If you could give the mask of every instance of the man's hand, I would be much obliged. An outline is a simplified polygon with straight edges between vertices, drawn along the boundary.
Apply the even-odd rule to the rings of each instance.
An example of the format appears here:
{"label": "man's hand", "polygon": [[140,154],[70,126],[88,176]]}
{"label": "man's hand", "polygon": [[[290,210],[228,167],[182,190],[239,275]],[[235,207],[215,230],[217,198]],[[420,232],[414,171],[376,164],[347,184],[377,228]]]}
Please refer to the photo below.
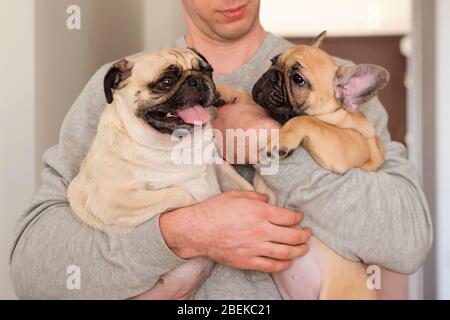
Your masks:
{"label": "man's hand", "polygon": [[[280,129],[280,124],[271,118],[263,108],[258,105],[238,103],[221,106],[217,112],[217,117],[213,124],[214,128],[222,132],[223,141],[216,141],[218,146],[222,150],[228,150],[226,147],[226,130],[230,129],[234,130],[239,129],[246,131],[250,129],[254,130],[265,129],[269,136],[271,129]],[[236,154],[223,153],[224,158],[230,163],[235,164],[256,164],[258,161],[258,154],[250,154],[248,149],[249,143],[247,138],[245,145],[247,149],[245,153],[245,163],[237,163],[237,159],[239,159]],[[264,141],[258,141],[258,145],[263,146],[267,145],[268,137],[264,137]],[[236,147],[237,143],[235,138],[234,144]],[[237,151],[237,148],[233,148],[233,151]]]}
{"label": "man's hand", "polygon": [[221,194],[192,207],[184,208],[162,215],[160,219],[161,231],[169,248],[181,258],[188,259],[200,256],[206,256],[215,261],[235,268],[247,270],[255,270],[269,273],[282,271],[289,268],[293,259],[305,255],[308,251],[307,242],[312,234],[310,229],[299,229],[297,226],[303,218],[303,214],[276,207],[268,204],[268,197],[254,192],[246,192],[234,191]]}

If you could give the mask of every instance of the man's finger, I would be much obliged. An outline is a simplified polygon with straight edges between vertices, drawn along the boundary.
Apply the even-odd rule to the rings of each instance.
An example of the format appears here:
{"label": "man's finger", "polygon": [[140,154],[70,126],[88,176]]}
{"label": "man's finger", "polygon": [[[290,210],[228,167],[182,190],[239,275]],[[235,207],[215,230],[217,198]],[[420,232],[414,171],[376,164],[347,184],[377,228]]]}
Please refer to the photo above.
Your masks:
{"label": "man's finger", "polygon": [[290,260],[301,257],[307,254],[309,250],[309,246],[306,244],[295,246],[284,245],[273,243],[264,243],[260,251],[262,256],[274,259],[283,261]]}
{"label": "man's finger", "polygon": [[269,217],[269,221],[274,224],[276,225],[283,226],[293,226],[299,224],[303,219],[304,215],[300,212],[296,212],[281,208],[275,207],[274,206]]}
{"label": "man's finger", "polygon": [[268,233],[270,236],[269,241],[276,243],[297,246],[295,245],[300,245],[305,243],[311,238],[312,232],[310,228],[301,229],[299,228],[290,228],[282,227],[274,225],[270,225],[270,230]]}
{"label": "man's finger", "polygon": [[275,273],[283,271],[288,269],[292,264],[292,260],[282,261],[265,257],[254,257],[251,261],[250,269],[254,270],[269,273]]}
{"label": "man's finger", "polygon": [[232,194],[238,197],[242,197],[247,199],[265,202],[267,203],[269,200],[269,199],[268,195],[255,192],[251,191],[231,191]]}

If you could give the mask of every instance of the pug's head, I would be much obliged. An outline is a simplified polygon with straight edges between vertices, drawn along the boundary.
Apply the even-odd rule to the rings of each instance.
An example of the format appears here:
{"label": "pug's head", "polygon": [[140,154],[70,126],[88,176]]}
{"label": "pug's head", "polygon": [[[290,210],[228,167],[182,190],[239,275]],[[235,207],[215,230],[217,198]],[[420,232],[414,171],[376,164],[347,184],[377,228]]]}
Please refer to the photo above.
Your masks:
{"label": "pug's head", "polygon": [[210,119],[210,114],[205,108],[212,106],[216,98],[216,91],[213,79],[213,69],[206,59],[194,49],[172,49],[163,51],[147,53],[132,59],[124,59],[114,64],[104,78],[104,90],[108,104],[119,103],[115,100],[120,100],[121,108],[124,108],[138,120],[162,133],[171,133],[178,129],[190,129],[196,124],[205,125]]}
{"label": "pug's head", "polygon": [[384,68],[376,65],[358,65],[349,67],[337,66],[333,58],[324,51],[319,48],[322,41],[326,35],[324,31],[314,42],[312,46],[301,45],[293,47],[272,59],[272,66],[263,75],[254,86],[252,94],[255,101],[270,112],[272,117],[283,124],[293,117],[301,115],[319,115],[331,113],[343,107],[351,112],[356,110],[362,104],[376,96],[380,90],[384,88],[389,81],[390,75]]}

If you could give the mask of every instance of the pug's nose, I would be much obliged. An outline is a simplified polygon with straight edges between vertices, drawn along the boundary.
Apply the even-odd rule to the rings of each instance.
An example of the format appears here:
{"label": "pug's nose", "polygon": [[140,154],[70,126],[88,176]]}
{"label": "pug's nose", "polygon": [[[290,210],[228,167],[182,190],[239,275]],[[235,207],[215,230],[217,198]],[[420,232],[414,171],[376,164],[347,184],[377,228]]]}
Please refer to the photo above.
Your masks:
{"label": "pug's nose", "polygon": [[194,88],[198,88],[201,87],[201,81],[200,79],[195,77],[192,77],[188,79],[188,85]]}

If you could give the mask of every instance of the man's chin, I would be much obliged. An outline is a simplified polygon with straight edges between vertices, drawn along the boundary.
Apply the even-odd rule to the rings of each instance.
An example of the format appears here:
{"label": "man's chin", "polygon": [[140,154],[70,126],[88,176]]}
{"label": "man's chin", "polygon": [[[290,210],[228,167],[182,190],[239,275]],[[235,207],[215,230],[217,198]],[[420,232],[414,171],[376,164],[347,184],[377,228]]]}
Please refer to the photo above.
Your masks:
{"label": "man's chin", "polygon": [[242,38],[250,32],[251,26],[248,21],[243,21],[240,20],[236,21],[220,24],[215,28],[213,28],[214,32],[221,38],[225,40],[234,41]]}

